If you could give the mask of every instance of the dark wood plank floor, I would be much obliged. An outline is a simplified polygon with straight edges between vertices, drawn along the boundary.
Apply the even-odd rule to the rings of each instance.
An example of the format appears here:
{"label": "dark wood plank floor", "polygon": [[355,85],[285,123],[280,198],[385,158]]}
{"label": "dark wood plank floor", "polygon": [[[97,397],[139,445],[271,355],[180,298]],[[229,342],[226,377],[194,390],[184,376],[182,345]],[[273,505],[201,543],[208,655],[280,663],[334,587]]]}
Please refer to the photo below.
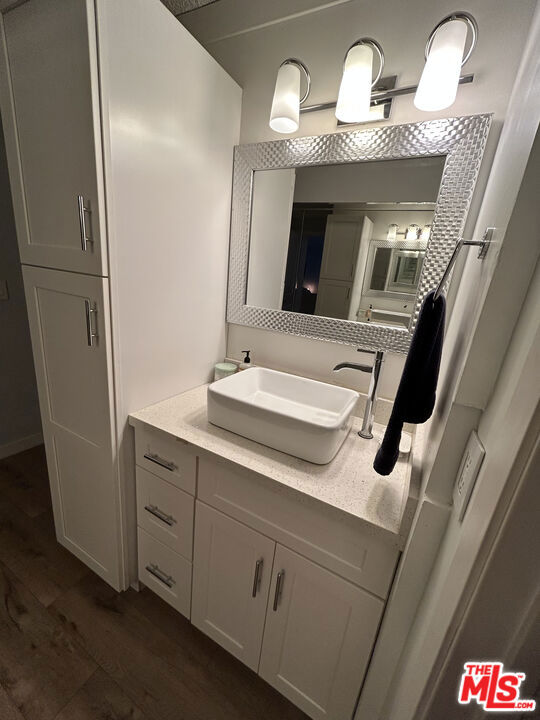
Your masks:
{"label": "dark wood plank floor", "polygon": [[147,589],[118,594],[56,542],[44,452],[41,446],[0,461],[0,720],[306,720],[306,716]]}

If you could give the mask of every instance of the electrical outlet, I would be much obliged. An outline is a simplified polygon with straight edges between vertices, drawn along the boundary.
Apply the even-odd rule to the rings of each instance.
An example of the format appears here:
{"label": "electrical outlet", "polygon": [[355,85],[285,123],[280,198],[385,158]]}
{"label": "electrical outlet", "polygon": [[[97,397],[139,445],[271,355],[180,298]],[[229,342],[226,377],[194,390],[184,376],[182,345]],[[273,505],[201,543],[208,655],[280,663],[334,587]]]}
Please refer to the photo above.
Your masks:
{"label": "electrical outlet", "polygon": [[475,430],[471,432],[458,472],[453,494],[454,498],[454,506],[458,515],[459,523],[463,520],[480,469],[485,455],[485,450]]}
{"label": "electrical outlet", "polygon": [[0,301],[7,301],[9,298],[9,293],[8,289],[7,280],[3,279],[0,279]]}

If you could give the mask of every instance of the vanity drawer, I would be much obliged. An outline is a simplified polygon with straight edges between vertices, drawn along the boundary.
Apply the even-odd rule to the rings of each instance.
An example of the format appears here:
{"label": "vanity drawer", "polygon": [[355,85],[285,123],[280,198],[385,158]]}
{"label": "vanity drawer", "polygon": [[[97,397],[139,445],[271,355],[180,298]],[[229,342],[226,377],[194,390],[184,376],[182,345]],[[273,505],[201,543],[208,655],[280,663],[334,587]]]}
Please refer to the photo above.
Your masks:
{"label": "vanity drawer", "polygon": [[138,558],[139,580],[187,618],[190,619],[191,600],[192,564],[184,558],[151,536],[139,526],[138,531]]}
{"label": "vanity drawer", "polygon": [[137,427],[135,432],[136,460],[137,465],[160,477],[168,482],[195,496],[196,487],[197,457],[187,444],[161,431],[146,427]]}
{"label": "vanity drawer", "polygon": [[175,551],[191,561],[193,547],[194,497],[140,467],[136,467],[137,514],[138,525],[154,537]]}
{"label": "vanity drawer", "polygon": [[373,533],[359,521],[330,508],[226,461],[216,461],[201,455],[199,463],[198,498],[221,511],[339,575],[368,590],[383,599],[387,596],[399,557],[399,550]]}

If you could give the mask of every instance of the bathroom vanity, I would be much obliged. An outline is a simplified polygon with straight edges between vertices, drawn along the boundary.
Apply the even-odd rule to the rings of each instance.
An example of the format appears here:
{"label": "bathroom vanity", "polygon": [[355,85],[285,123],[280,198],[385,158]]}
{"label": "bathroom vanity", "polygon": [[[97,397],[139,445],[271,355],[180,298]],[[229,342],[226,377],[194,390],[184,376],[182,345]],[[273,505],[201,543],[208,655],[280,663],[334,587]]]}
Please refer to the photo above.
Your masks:
{"label": "bathroom vanity", "polygon": [[135,430],[139,580],[193,622],[196,626],[256,672],[313,718],[331,717],[335,720],[351,718],[373,647],[411,514],[409,491],[412,456],[399,461],[390,479],[377,476],[371,467],[377,442],[359,439],[360,418],[354,417],[352,430],[332,463],[318,466],[271,449],[209,424],[207,417],[207,388],[206,384],[130,415],[130,423]]}

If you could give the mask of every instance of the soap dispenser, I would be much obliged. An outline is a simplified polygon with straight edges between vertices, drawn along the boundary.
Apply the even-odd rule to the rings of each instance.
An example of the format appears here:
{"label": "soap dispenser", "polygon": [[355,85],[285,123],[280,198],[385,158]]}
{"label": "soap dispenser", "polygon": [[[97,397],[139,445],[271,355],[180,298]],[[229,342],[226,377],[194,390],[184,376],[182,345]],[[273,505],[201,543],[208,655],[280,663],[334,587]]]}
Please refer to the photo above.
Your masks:
{"label": "soap dispenser", "polygon": [[241,352],[245,354],[245,356],[243,360],[239,365],[238,367],[239,371],[246,370],[253,366],[251,365],[250,350],[241,350],[243,351]]}

